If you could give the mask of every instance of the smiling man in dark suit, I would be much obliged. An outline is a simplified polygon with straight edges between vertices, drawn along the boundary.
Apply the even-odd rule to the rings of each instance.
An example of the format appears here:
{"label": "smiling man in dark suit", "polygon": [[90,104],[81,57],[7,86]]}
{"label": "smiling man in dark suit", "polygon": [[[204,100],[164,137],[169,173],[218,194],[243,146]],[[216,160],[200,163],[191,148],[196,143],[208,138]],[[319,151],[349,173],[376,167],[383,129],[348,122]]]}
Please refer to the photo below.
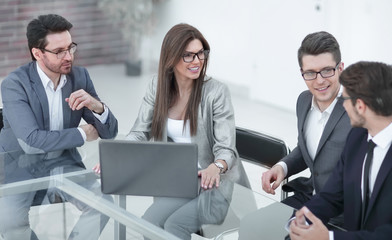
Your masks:
{"label": "smiling man in dark suit", "polygon": [[[296,218],[291,224],[291,231],[290,236],[292,240],[302,239],[337,240],[354,240],[358,239],[377,240],[391,239],[392,233],[392,151],[391,147],[392,139],[392,67],[383,63],[371,62],[359,62],[347,68],[340,76],[340,81],[344,88],[342,98],[353,128],[349,134],[344,150],[336,167],[321,192],[313,197],[301,210],[296,212]],[[330,218],[342,213],[344,211],[344,228],[348,231],[328,231],[324,224]],[[314,224],[309,225],[305,224],[305,216]]]}
{"label": "smiling man in dark suit", "polygon": [[297,116],[298,142],[292,152],[273,167],[262,175],[262,187],[265,192],[275,194],[275,190],[283,180],[308,168],[312,174],[310,178],[301,177],[293,180],[283,187],[294,191],[294,195],[282,201],[286,204],[298,209],[315,194],[321,190],[335,166],[343,149],[347,135],[351,127],[347,114],[342,105],[344,101],[337,99],[341,92],[341,86],[338,79],[344,67],[341,57],[340,47],[334,36],[326,32],[314,32],[305,37],[298,51],[298,60],[302,76],[309,90],[301,93],[298,98],[296,110]]}
{"label": "smiling man in dark suit", "polygon": [[[0,133],[0,152],[20,152],[20,157],[5,159],[5,183],[39,177],[44,177],[56,173],[62,173],[86,169],[76,148],[81,146],[87,141],[92,141],[100,138],[114,138],[117,133],[118,125],[117,120],[108,108],[100,101],[88,73],[85,68],[73,66],[74,56],[77,46],[72,40],[70,31],[72,24],[62,17],[54,14],[40,16],[28,24],[26,33],[30,52],[33,61],[15,70],[4,79],[1,86],[3,109],[4,126]],[[0,231],[6,239],[35,239],[38,237],[31,231],[28,217],[30,206],[41,191],[33,191],[0,198]],[[73,239],[97,239],[108,218],[66,194],[58,193],[64,200],[72,203],[83,212],[69,238]],[[96,186],[96,181],[83,183],[88,187]],[[90,227],[93,221],[97,222],[98,226]],[[25,175],[34,171],[33,177]],[[94,188],[99,195],[99,185]],[[50,194],[48,189],[49,199],[56,193]],[[34,164],[40,167],[32,170]],[[87,123],[81,124],[82,119]]]}

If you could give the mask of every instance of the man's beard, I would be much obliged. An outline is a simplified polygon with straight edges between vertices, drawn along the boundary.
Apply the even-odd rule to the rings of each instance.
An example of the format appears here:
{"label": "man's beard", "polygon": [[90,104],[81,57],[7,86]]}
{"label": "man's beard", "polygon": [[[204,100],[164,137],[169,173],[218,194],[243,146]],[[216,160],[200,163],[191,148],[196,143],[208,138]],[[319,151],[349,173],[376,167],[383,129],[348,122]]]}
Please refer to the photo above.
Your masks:
{"label": "man's beard", "polygon": [[362,127],[364,126],[366,121],[364,117],[361,116],[355,108],[354,109],[355,119],[352,119],[351,122],[352,127]]}

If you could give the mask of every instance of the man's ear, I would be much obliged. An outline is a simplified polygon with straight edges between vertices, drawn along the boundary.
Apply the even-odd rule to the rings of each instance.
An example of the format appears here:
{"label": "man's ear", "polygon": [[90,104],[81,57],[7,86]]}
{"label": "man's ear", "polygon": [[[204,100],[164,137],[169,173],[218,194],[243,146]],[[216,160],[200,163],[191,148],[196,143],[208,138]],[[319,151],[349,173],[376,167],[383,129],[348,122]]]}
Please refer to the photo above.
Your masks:
{"label": "man's ear", "polygon": [[358,98],[357,97],[355,107],[357,111],[360,115],[364,115],[365,111],[366,111],[367,107],[365,103],[362,99]]}
{"label": "man's ear", "polygon": [[339,69],[340,73],[344,70],[344,62],[341,62],[338,69]]}
{"label": "man's ear", "polygon": [[40,59],[41,59],[42,55],[42,51],[40,49],[36,48],[32,48],[31,51],[33,55],[37,60]]}

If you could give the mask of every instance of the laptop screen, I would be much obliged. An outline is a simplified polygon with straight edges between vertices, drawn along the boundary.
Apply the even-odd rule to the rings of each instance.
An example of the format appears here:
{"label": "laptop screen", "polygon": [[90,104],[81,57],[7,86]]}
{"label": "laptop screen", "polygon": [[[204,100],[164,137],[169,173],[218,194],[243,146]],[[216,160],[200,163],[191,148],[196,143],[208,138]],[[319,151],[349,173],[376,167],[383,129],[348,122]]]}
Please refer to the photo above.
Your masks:
{"label": "laptop screen", "polygon": [[99,152],[101,168],[101,181],[102,193],[108,194],[171,197],[176,197],[193,198],[197,196],[199,187],[198,179],[197,144],[181,143],[149,142],[138,142],[122,140],[101,140],[99,143]]}

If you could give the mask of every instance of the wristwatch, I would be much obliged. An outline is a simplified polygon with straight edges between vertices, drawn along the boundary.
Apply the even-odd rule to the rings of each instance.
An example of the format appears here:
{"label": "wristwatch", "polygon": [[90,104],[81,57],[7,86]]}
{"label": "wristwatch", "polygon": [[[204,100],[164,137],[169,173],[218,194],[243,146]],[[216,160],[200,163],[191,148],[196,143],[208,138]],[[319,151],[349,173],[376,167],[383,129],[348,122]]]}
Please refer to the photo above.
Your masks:
{"label": "wristwatch", "polygon": [[105,113],[105,111],[107,108],[106,104],[103,102],[101,102],[101,103],[103,107],[103,111],[102,113],[96,113],[98,112],[92,111],[95,113],[99,115],[102,115],[103,113],[104,111]]}
{"label": "wristwatch", "polygon": [[224,173],[224,167],[222,163],[218,161],[215,161],[214,163],[216,166],[217,167],[220,169],[220,174]]}

